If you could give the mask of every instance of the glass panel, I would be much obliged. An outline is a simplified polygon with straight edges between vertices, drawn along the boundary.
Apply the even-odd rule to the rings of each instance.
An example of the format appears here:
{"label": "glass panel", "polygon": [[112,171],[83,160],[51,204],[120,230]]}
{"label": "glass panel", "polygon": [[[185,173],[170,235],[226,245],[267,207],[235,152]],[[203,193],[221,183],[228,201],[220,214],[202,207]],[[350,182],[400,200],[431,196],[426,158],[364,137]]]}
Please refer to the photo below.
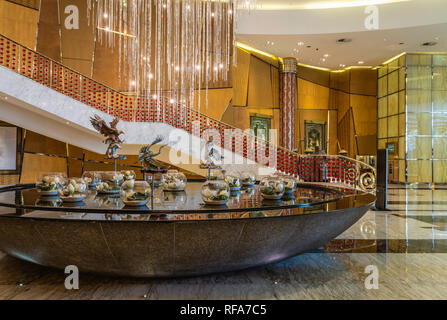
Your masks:
{"label": "glass panel", "polygon": [[431,135],[432,133],[432,120],[431,113],[407,113],[407,135]]}
{"label": "glass panel", "polygon": [[447,137],[439,138],[435,138],[437,137],[433,138],[433,158],[436,159],[447,159]]}
{"label": "glass panel", "polygon": [[398,132],[398,117],[399,116],[396,115],[388,117],[388,137],[396,137],[399,135]]}
{"label": "glass panel", "polygon": [[407,90],[407,112],[431,112],[432,110],[431,99],[431,91],[429,90]]}
{"label": "glass panel", "polygon": [[447,161],[433,161],[433,166],[434,182],[437,183],[446,183],[447,181]]}
{"label": "glass panel", "polygon": [[447,55],[445,54],[442,54],[438,55],[433,55],[433,66],[447,66]]}
{"label": "glass panel", "polygon": [[378,120],[378,138],[386,138],[387,136],[387,118],[383,118]]}
{"label": "glass panel", "polygon": [[432,157],[432,139],[433,138],[429,137],[408,136],[407,139],[407,147],[408,159],[431,159]]}
{"label": "glass panel", "polygon": [[388,115],[393,115],[398,113],[398,93],[394,93],[394,94],[388,96]]}
{"label": "glass panel", "polygon": [[412,66],[407,68],[407,84],[406,88],[409,89],[431,89],[431,84],[432,72],[431,67],[419,66]]}
{"label": "glass panel", "polygon": [[407,66],[414,65],[425,65],[430,66],[431,64],[431,55],[422,55],[412,54],[408,54],[406,58]]}
{"label": "glass panel", "polygon": [[446,135],[447,137],[447,114],[434,114],[433,117],[433,134],[436,135]]}
{"label": "glass panel", "polygon": [[396,71],[389,74],[388,75],[388,94],[394,93],[398,91],[399,87],[399,75],[398,71]]}
{"label": "glass panel", "polygon": [[407,174],[408,182],[418,182],[427,183],[432,182],[432,161],[430,160],[408,160],[407,163]]}
{"label": "glass panel", "polygon": [[447,91],[435,91],[432,93],[433,103],[433,111],[436,112],[447,112]]}
{"label": "glass panel", "polygon": [[433,73],[432,90],[447,90],[447,67],[434,67],[433,69]]}
{"label": "glass panel", "polygon": [[387,97],[382,97],[384,98],[379,98],[378,107],[378,117],[381,118],[388,116],[387,115]]}

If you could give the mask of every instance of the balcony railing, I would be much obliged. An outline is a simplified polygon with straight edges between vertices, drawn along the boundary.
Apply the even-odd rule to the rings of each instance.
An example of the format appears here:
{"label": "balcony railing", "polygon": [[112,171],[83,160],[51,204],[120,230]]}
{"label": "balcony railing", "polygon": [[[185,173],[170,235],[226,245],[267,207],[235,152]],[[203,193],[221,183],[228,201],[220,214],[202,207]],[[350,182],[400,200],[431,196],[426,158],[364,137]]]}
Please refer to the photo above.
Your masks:
{"label": "balcony railing", "polygon": [[[304,181],[315,180],[322,174],[311,174],[309,170],[316,172],[323,170],[328,170],[328,174],[323,180],[329,182],[337,182],[350,187],[361,187],[360,178],[357,174],[361,172],[359,162],[349,158],[328,156],[324,161],[317,157],[301,156],[294,152],[272,144],[241,130],[205,115],[184,105],[177,103],[171,103],[169,99],[165,97],[155,98],[121,93],[59,63],[0,34],[0,65],[16,72],[54,90],[103,112],[126,121],[141,122],[162,122],[202,138],[205,129],[214,129],[220,134],[221,140],[214,143],[242,156],[247,159],[272,167],[285,174],[299,178]],[[225,130],[232,130],[232,140],[225,141]],[[322,164],[326,165],[327,169],[316,168]],[[372,168],[372,173],[375,182],[375,172]]]}

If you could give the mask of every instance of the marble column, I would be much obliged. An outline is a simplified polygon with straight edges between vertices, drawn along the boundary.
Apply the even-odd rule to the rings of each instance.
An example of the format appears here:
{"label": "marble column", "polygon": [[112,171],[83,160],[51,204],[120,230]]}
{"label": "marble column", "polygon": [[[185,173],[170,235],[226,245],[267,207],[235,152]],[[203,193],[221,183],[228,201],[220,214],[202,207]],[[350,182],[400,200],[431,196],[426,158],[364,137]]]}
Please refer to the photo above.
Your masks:
{"label": "marble column", "polygon": [[282,147],[292,150],[295,148],[295,117],[297,98],[297,66],[298,62],[296,58],[283,58],[280,67],[280,103],[279,101],[280,109],[280,123],[279,142]]}

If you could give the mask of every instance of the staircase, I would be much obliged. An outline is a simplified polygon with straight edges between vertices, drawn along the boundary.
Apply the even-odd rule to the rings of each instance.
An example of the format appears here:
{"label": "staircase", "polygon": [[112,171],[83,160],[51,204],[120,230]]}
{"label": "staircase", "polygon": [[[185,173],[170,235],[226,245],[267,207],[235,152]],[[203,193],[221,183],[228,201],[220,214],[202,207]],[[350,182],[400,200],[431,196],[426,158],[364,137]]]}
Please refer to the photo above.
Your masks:
{"label": "staircase", "polygon": [[[255,137],[248,133],[205,115],[182,104],[170,102],[166,97],[154,98],[124,94],[97,82],[55,61],[0,35],[0,91],[6,98],[0,99],[0,119],[74,145],[96,152],[103,152],[106,148],[98,134],[94,131],[89,122],[89,117],[96,113],[110,121],[114,117],[121,118],[119,128],[125,131],[125,143],[122,150],[122,154],[137,154],[140,146],[153,140],[155,136],[161,134],[173,141],[160,157],[160,161],[171,162],[173,158],[180,159],[176,166],[204,176],[206,172],[197,166],[203,159],[207,130],[212,129],[216,135],[213,142],[217,147],[221,147],[224,158],[223,166],[228,172],[236,174],[249,171],[258,177],[278,171],[285,174],[299,178],[303,181],[336,183],[356,188],[371,189],[371,184],[365,187],[361,177],[366,172],[371,172],[367,178],[375,180],[375,170],[370,166],[349,158],[338,156],[303,156]],[[230,139],[227,132],[231,132]]]}

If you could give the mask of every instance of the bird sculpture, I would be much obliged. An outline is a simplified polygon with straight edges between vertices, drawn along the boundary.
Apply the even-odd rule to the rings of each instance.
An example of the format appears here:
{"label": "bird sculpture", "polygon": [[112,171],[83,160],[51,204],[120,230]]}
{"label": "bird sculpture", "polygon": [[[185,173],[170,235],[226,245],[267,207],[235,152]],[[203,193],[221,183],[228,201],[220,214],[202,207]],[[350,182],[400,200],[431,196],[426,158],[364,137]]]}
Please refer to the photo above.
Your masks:
{"label": "bird sculpture", "polygon": [[138,159],[142,164],[144,168],[144,170],[151,171],[155,171],[167,169],[168,167],[165,166],[160,162],[156,160],[155,159],[156,156],[160,155],[162,150],[167,145],[161,145],[159,148],[158,152],[154,152],[150,149],[155,145],[158,144],[163,141],[163,137],[158,135],[150,145],[143,146],[140,150]]}
{"label": "bird sculpture", "polygon": [[106,121],[98,115],[95,115],[89,119],[93,127],[101,134],[107,138],[103,142],[108,146],[106,152],[107,157],[115,159],[119,157],[116,150],[121,149],[121,145],[122,141],[119,136],[125,132],[117,129],[117,125],[120,119],[116,118],[107,125]]}
{"label": "bird sculpture", "polygon": [[205,161],[204,166],[212,168],[216,168],[220,167],[214,162],[218,161],[222,161],[224,157],[218,152],[214,145],[213,140],[213,136],[210,136],[206,144],[206,150],[207,152],[205,156]]}

